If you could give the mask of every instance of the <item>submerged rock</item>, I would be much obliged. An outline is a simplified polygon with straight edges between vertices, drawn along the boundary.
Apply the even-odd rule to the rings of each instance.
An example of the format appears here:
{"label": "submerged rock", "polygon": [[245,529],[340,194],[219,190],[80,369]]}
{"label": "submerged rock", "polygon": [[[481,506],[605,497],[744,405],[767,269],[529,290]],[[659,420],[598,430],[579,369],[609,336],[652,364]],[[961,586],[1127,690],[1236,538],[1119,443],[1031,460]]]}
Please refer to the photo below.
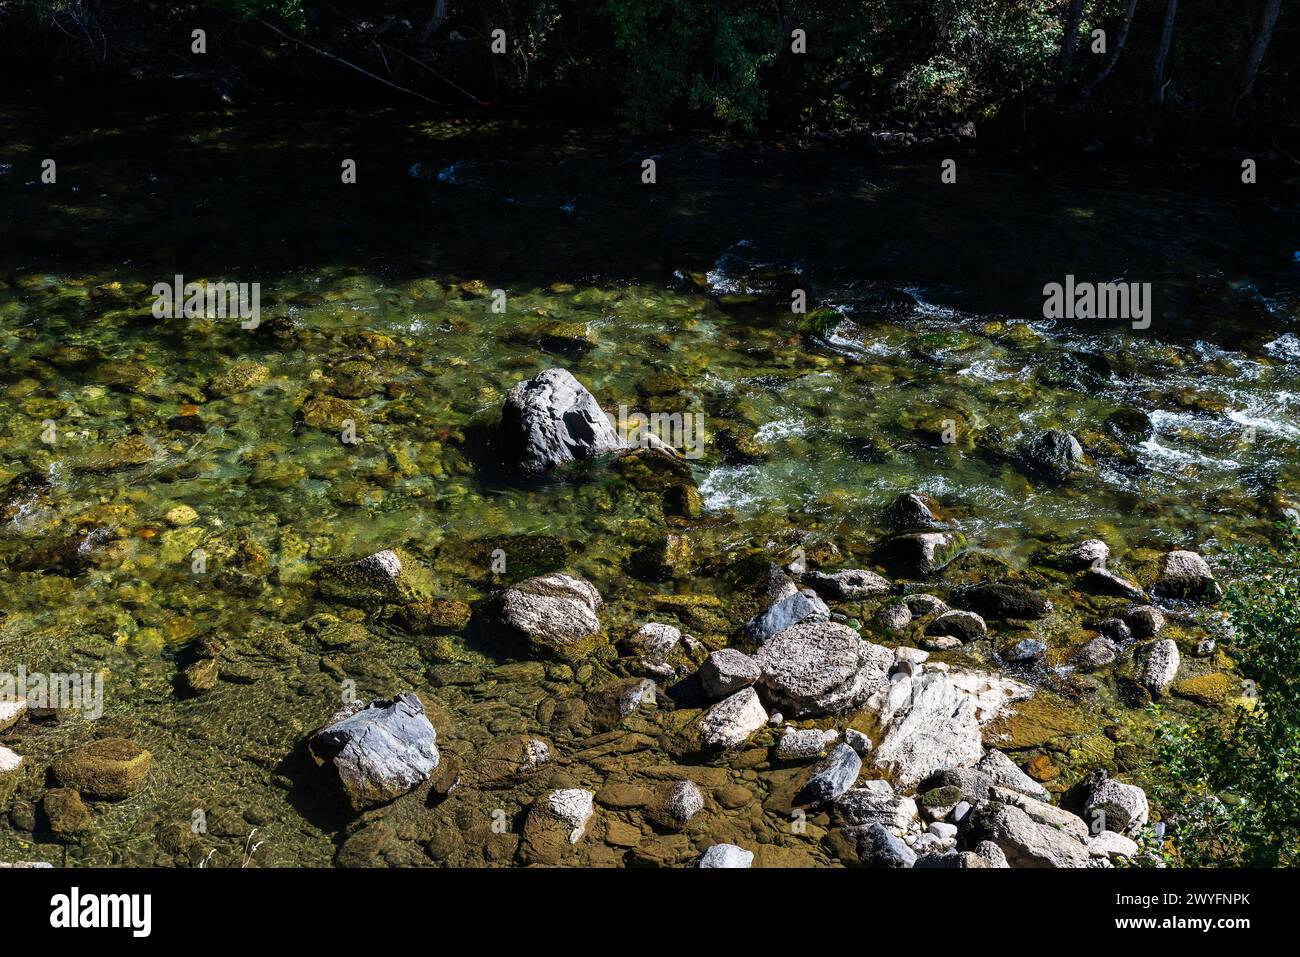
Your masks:
{"label": "submerged rock", "polygon": [[152,759],[151,753],[128,739],[115,737],[94,741],[57,759],[52,766],[54,776],[62,786],[73,789],[91,797],[108,800],[119,800],[130,797],[138,791],[149,771]]}
{"label": "submerged rock", "polygon": [[600,624],[597,612],[603,603],[599,593],[589,582],[559,572],[527,579],[508,589],[499,596],[495,609],[496,620],[506,631],[538,653],[559,658],[574,658],[583,656],[593,649],[600,635]]}
{"label": "submerged rock", "polygon": [[664,805],[666,816],[677,826],[683,827],[698,813],[704,809],[705,803],[703,794],[696,783],[689,780],[676,782],[669,794]]}
{"label": "submerged rock", "polygon": [[623,449],[623,444],[593,395],[566,370],[556,368],[543,371],[532,379],[518,383],[510,390],[504,403],[500,433],[501,449],[507,464],[526,474],[535,475],[576,460],[592,458]]}
{"label": "submerged rock", "polygon": [[356,561],[338,563],[322,569],[318,581],[319,593],[326,599],[339,601],[359,607],[373,608],[387,604],[404,604],[429,599],[433,589],[432,580],[427,570],[404,551],[398,549],[381,551]]}
{"label": "submerged rock", "polygon": [[391,699],[378,699],[363,707],[341,716],[311,738],[311,749],[317,759],[334,767],[345,792],[357,809],[391,801],[427,780],[439,765],[440,757],[436,744],[436,732],[425,713],[424,705],[415,693],[404,692]]}
{"label": "submerged rock", "polygon": [[538,798],[529,810],[522,833],[519,852],[522,863],[550,866],[560,863],[567,847],[576,844],[581,840],[594,813],[594,792],[579,788],[567,788],[552,791]]}
{"label": "submerged rock", "polygon": [[766,642],[753,657],[762,672],[758,685],[771,701],[784,712],[797,717],[841,713],[860,706],[873,693],[886,685],[886,671],[894,659],[891,651],[865,641],[851,627],[833,622],[811,621],[788,628]]}
{"label": "submerged rock", "polygon": [[1049,430],[1021,444],[1017,451],[1018,460],[1026,470],[1058,482],[1066,481],[1073,473],[1081,469],[1084,463],[1084,450],[1075,436],[1062,430]]}

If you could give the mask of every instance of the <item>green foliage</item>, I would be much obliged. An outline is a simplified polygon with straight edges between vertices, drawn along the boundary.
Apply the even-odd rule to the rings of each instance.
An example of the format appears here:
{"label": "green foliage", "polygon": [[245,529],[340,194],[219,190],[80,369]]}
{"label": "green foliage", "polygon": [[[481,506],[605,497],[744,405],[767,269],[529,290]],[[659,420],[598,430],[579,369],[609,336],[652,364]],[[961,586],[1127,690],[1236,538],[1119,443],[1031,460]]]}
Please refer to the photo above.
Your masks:
{"label": "green foliage", "polygon": [[646,129],[664,126],[672,111],[684,107],[710,116],[726,125],[752,132],[765,113],[766,99],[761,83],[761,67],[773,54],[772,21],[761,9],[745,2],[707,2],[703,0],[606,0],[600,5],[610,24],[616,50],[623,56],[623,114],[633,125]]}
{"label": "green foliage", "polygon": [[1185,723],[1166,721],[1159,747],[1161,782],[1156,795],[1161,804],[1176,814],[1176,841],[1181,861],[1189,865],[1293,866],[1300,862],[1300,628],[1300,526],[1281,526],[1278,543],[1264,551],[1238,555],[1237,572],[1242,576],[1229,590],[1225,601],[1233,628],[1232,647],[1247,680],[1243,695],[1254,707],[1237,708],[1229,717],[1205,718]]}

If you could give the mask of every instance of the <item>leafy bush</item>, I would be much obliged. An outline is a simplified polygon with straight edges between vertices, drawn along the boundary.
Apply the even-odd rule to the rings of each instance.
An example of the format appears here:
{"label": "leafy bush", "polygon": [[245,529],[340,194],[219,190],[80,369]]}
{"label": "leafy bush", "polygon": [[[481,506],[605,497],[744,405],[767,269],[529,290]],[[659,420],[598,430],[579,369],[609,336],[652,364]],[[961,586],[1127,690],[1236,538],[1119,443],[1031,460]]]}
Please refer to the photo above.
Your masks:
{"label": "leafy bush", "polygon": [[1239,556],[1235,569],[1245,575],[1227,591],[1226,604],[1233,630],[1231,644],[1245,679],[1243,693],[1247,705],[1227,717],[1197,719],[1187,723],[1165,722],[1159,748],[1161,781],[1156,793],[1160,803],[1173,812],[1178,860],[1188,865],[1293,866],[1300,863],[1300,526],[1282,526],[1278,542],[1269,549]]}

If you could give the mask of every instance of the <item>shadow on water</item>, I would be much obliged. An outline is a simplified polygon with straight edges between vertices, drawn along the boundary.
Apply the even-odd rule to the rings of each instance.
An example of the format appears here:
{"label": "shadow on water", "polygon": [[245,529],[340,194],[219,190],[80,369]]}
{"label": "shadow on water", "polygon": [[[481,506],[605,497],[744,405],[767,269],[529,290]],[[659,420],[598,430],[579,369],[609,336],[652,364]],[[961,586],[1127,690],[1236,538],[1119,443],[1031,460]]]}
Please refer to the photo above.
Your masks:
{"label": "shadow on water", "polygon": [[[1209,338],[1234,334],[1227,317],[1267,319],[1266,297],[1297,282],[1285,212],[1265,193],[1244,193],[1227,168],[1221,183],[1177,179],[1169,170],[1095,167],[1067,170],[960,157],[958,184],[941,185],[934,154],[871,159],[848,149],[789,150],[689,136],[646,141],[599,130],[427,122],[411,111],[299,110],[130,112],[64,105],[5,109],[8,137],[0,146],[0,192],[6,211],[0,270],[62,270],[153,277],[224,275],[265,282],[335,266],[396,280],[418,276],[477,277],[516,290],[567,280],[671,282],[675,274],[704,271],[736,251],[800,277],[812,295],[865,283],[920,287],[930,301],[970,310],[1031,316],[1041,313],[1043,284],[1074,274],[1082,280],[1152,282],[1163,333]],[[57,185],[38,185],[39,163],[47,155],[59,162]],[[341,183],[342,160],[357,161],[357,183]],[[641,183],[644,158],[655,159],[657,182]]]}

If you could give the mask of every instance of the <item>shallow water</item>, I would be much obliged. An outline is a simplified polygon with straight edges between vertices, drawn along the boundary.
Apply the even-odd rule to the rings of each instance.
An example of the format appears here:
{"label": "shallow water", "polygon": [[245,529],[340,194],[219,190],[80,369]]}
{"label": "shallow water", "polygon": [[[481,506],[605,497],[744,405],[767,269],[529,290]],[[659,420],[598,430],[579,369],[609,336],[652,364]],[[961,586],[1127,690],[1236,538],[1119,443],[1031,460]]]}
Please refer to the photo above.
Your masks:
{"label": "shallow water", "polygon": [[[1300,470],[1300,302],[1290,250],[1296,208],[1151,170],[1057,171],[963,160],[960,186],[940,186],[932,157],[890,160],[682,139],[646,144],[591,131],[429,122],[401,112],[80,114],[64,103],[5,109],[0,164],[5,239],[0,248],[0,670],[105,671],[105,716],[97,723],[41,716],[1,739],[28,758],[29,772],[0,828],[0,859],[162,864],[511,863],[513,846],[489,827],[498,809],[511,821],[547,786],[665,782],[689,765],[712,786],[740,785],[756,797],[737,809],[712,807],[689,832],[697,849],[742,836],[800,863],[834,863],[816,835],[790,835],[776,796],[795,770],[758,758],[700,766],[662,743],[674,713],[631,717],[606,740],[598,723],[554,716],[629,668],[610,656],[578,668],[520,666],[464,629],[434,637],[352,613],[315,595],[314,576],[323,563],[403,546],[434,570],[439,595],[478,603],[503,584],[554,566],[589,578],[605,597],[611,635],[650,618],[680,622],[711,647],[725,644],[748,612],[730,604],[746,555],[785,560],[796,543],[823,567],[874,567],[872,545],[885,532],[879,512],[901,490],[934,495],[988,567],[1036,572],[1048,547],[1104,537],[1119,569],[1138,569],[1168,547],[1196,548],[1212,559],[1261,540],[1293,509]],[[569,368],[609,410],[703,413],[704,456],[690,461],[704,514],[666,515],[659,491],[602,465],[538,486],[519,486],[483,464],[479,445],[513,383],[555,364]],[[439,745],[467,771],[450,798],[352,822],[308,765],[301,742],[336,709],[347,681],[362,699],[415,687],[435,699]],[[146,788],[123,803],[95,803],[95,830],[81,842],[56,843],[36,811],[50,759],[110,730],[134,738],[155,756]],[[1154,283],[1153,326],[1041,320],[1041,287],[1066,275]],[[227,318],[154,319],[150,287],[174,277],[261,283],[262,325],[252,331]],[[1029,675],[1073,700],[1090,725],[1015,755],[1054,754],[1070,773],[1103,724],[1143,724],[1103,677],[1084,694],[1066,668]],[[1031,479],[1011,458],[1018,441],[1048,427],[1073,430],[1091,457],[1087,477],[1062,487]],[[555,766],[522,781],[476,787],[474,762],[510,734],[539,733],[556,743]],[[1107,604],[1049,580],[1062,611],[1040,627],[1058,666]],[[669,529],[687,536],[693,559],[667,581],[637,574],[633,552]],[[178,673],[219,646],[224,666],[214,690],[188,695]],[[571,863],[618,864],[643,853],[594,834]],[[265,366],[265,381],[226,396],[211,383],[237,361]],[[609,812],[653,843],[663,835],[636,811]],[[791,313],[791,287],[836,318]],[[42,157],[58,158],[58,184],[38,183]],[[358,160],[358,185],[338,182],[342,158]],[[179,528],[163,516],[184,503],[198,516]],[[659,183],[639,182],[644,156],[657,158]],[[325,614],[366,625],[344,638]],[[342,417],[357,422],[357,443],[339,441]],[[1007,635],[972,654],[987,665]],[[494,546],[508,557],[505,575],[489,567]],[[1194,646],[1199,624],[1175,632]]]}

